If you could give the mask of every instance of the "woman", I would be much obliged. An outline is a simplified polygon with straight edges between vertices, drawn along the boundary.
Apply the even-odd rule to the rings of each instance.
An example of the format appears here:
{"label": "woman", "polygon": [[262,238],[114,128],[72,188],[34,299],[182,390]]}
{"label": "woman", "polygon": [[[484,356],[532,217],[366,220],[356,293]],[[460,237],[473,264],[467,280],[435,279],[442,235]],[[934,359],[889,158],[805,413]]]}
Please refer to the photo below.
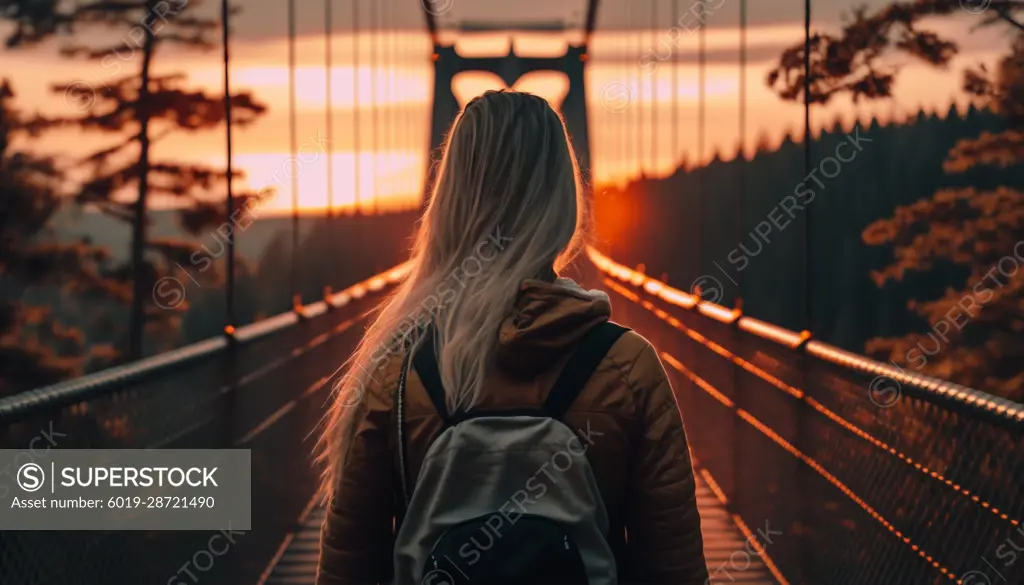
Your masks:
{"label": "woman", "polygon": [[[444,414],[481,409],[530,409],[544,403],[556,378],[582,340],[610,318],[610,302],[603,292],[586,290],[558,275],[582,247],[585,213],[579,169],[562,121],[544,99],[523,92],[488,92],[469,103],[451,130],[432,197],[416,238],[409,275],[383,307],[353,356],[349,374],[336,395],[321,441],[328,514],[322,529],[317,585],[425,582],[427,570],[396,553],[396,518],[405,515],[409,491],[423,502],[447,486],[429,485],[421,475],[432,445],[446,427]],[[612,343],[561,418],[566,426],[586,432],[586,470],[578,477],[593,478],[599,493],[601,522],[614,557],[607,574],[588,582],[703,584],[707,578],[689,449],[670,385],[656,350],[641,336],[628,330]],[[442,404],[432,403],[418,367],[411,367],[406,357],[425,343],[433,344]],[[402,408],[395,407],[398,386],[403,388]],[[475,497],[487,491],[469,486],[467,493]]]}

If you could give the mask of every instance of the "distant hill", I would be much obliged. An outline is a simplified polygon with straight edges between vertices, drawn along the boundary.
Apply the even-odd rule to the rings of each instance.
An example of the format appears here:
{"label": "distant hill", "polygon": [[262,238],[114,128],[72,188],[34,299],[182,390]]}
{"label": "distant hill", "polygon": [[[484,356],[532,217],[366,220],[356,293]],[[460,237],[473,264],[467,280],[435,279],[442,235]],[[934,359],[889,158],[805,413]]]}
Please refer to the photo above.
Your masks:
{"label": "distant hill", "polygon": [[[130,225],[101,213],[67,209],[56,213],[53,223],[57,238],[63,241],[76,240],[85,237],[98,245],[107,247],[116,260],[127,260],[130,250]],[[272,216],[259,218],[243,231],[239,231],[236,241],[236,253],[241,257],[251,261],[257,260],[279,231],[287,230],[290,235],[291,217]],[[207,243],[212,253],[219,249],[219,245],[211,240],[216,236],[211,232],[198,237],[188,234],[177,224],[175,211],[170,210],[150,211],[151,225],[150,236],[160,238],[179,238],[200,244]],[[320,216],[301,216],[300,221],[300,235],[304,236]]]}
{"label": "distant hill", "polygon": [[[324,215],[302,215],[299,224],[298,266],[292,267],[292,218],[278,216],[258,219],[237,235],[236,250],[238,259],[235,294],[235,325],[240,326],[289,310],[293,293],[300,293],[305,304],[321,300],[325,284],[339,290],[393,266],[407,258],[412,231],[418,210],[372,216],[338,216],[329,221]],[[149,354],[217,335],[225,324],[225,292],[222,287],[202,286],[190,281],[187,273],[200,269],[196,266],[181,266],[185,273],[174,272],[184,287],[183,293],[190,309],[182,315],[179,331],[171,338],[149,337],[145,352]],[[130,230],[128,225],[96,212],[62,211],[53,221],[54,237],[62,242],[86,238],[95,244],[107,248],[117,262],[129,257]],[[113,307],[109,331],[93,330],[75,317],[91,307],[54,290],[36,289],[29,292],[34,301],[49,305],[82,329],[87,338],[94,341],[117,341],[119,329],[128,321],[126,309]],[[151,211],[151,237],[183,239],[204,246],[222,269],[224,255],[222,238],[213,230],[194,237],[178,227],[174,211]]]}

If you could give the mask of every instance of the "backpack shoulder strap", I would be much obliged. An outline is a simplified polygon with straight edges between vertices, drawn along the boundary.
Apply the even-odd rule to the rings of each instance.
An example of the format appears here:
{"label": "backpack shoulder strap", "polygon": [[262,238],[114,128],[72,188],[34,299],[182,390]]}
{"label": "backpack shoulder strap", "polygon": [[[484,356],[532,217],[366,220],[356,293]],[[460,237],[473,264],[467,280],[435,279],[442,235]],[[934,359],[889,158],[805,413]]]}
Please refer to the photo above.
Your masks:
{"label": "backpack shoulder strap", "polygon": [[409,369],[411,355],[408,351],[403,358],[402,367],[396,392],[394,413],[396,419],[395,423],[396,433],[394,437],[396,450],[398,456],[396,461],[398,481],[400,490],[396,490],[395,498],[396,510],[394,533],[396,534],[405,517],[410,499],[410,493],[407,475],[407,468],[404,432],[404,401],[407,373]]}
{"label": "backpack shoulder strap", "polygon": [[444,390],[435,354],[434,331],[433,327],[428,327],[424,333],[424,338],[413,359],[413,364],[418,375],[435,408],[443,421],[447,425],[451,419],[447,410]]}
{"label": "backpack shoulder strap", "polygon": [[545,411],[553,418],[561,419],[578,396],[589,379],[607,353],[620,337],[630,329],[609,320],[593,327],[583,338],[571,356],[557,379],[544,404]]}

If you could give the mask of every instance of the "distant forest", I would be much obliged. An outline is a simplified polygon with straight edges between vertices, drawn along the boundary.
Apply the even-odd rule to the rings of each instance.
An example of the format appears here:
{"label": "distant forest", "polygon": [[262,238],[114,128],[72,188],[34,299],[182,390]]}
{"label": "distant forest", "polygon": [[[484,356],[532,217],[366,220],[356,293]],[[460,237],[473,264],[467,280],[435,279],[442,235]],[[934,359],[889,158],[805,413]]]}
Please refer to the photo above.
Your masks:
{"label": "distant forest", "polygon": [[[837,122],[799,144],[789,136],[774,153],[761,146],[752,161],[716,159],[701,170],[680,169],[665,180],[647,180],[597,197],[597,220],[606,250],[657,275],[708,300],[740,305],[749,314],[796,329],[808,329],[817,337],[896,365],[1024,403],[1024,162],[1024,3],[1002,3],[980,12],[976,27],[1010,40],[995,62],[971,64],[956,72],[972,105],[965,113],[953,107],[942,117],[922,113],[909,122],[847,127]],[[961,43],[927,25],[930,20],[963,16],[963,2],[937,0],[889,5],[855,11],[839,31],[818,32],[785,48],[764,81],[779,98],[812,109],[841,96],[858,103],[891,99],[900,70],[887,59],[897,54],[949,71]]]}
{"label": "distant forest", "polygon": [[[390,268],[404,260],[411,244],[410,237],[417,213],[405,212],[368,216],[343,215],[330,218],[320,215],[303,217],[304,228],[298,249],[294,283],[292,279],[292,236],[289,228],[279,227],[259,256],[236,281],[236,325],[243,325],[290,310],[293,292],[300,293],[305,304],[323,299],[324,287],[328,286],[336,291]],[[222,331],[224,320],[224,287],[199,288],[178,274],[189,295],[190,308],[183,316],[181,342],[188,343],[216,335]],[[210,252],[217,252],[215,240]],[[266,221],[281,223],[285,221],[271,219]],[[394,234],[383,238],[381,234]]]}
{"label": "distant forest", "polygon": [[[259,205],[272,191],[243,189],[243,172],[158,156],[152,146],[170,135],[221,130],[230,118],[236,130],[250,126],[267,113],[267,106],[247,90],[227,96],[194,87],[185,72],[161,73],[159,67],[184,52],[210,52],[219,46],[220,19],[197,11],[204,0],[172,3],[135,0],[114,3],[92,0],[85,2],[4,2],[0,11],[6,55],[54,42],[62,58],[97,65],[106,75],[96,88],[81,79],[51,80],[50,89],[66,106],[42,113],[19,95],[13,80],[0,77],[0,396],[16,393],[156,353],[220,333],[228,322],[225,310],[225,241],[239,240],[234,326],[291,309],[294,292],[306,303],[323,298],[324,286],[343,287],[394,264],[405,248],[412,221],[412,213],[372,217],[301,218],[302,231],[294,241],[287,221],[260,218]],[[35,140],[68,127],[101,140],[101,147],[82,156],[43,156],[34,151]],[[232,215],[225,209],[229,182],[235,182]],[[264,240],[266,246],[249,246],[251,239]],[[154,206],[156,197],[174,204]]]}
{"label": "distant forest", "polygon": [[[622,189],[607,189],[595,194],[596,245],[621,263],[641,268],[654,278],[663,277],[674,287],[692,292],[697,282],[705,299],[732,306],[742,286],[744,313],[797,330],[804,328],[803,220],[808,218],[811,226],[813,331],[816,337],[856,352],[865,352],[865,344],[874,337],[897,336],[927,328],[929,324],[906,309],[911,302],[937,298],[949,287],[963,283],[969,269],[941,261],[930,272],[909,274],[900,281],[877,286],[871,275],[893,262],[893,246],[865,244],[864,231],[875,221],[894,216],[896,209],[930,197],[944,188],[994,189],[1002,184],[1024,187],[1024,164],[998,169],[979,167],[951,175],[942,168],[948,153],[959,141],[1007,129],[1006,118],[971,106],[963,113],[953,105],[943,116],[923,112],[903,123],[884,124],[874,119],[866,126],[835,123],[812,142],[812,169],[817,169],[823,158],[835,157],[838,144],[860,138],[860,150],[849,145],[841,148],[838,168],[830,162],[816,173],[822,185],[805,178],[803,144],[788,135],[774,151],[762,143],[751,160],[724,160],[718,155],[704,168],[680,168],[670,177],[638,180]],[[787,214],[779,202],[799,190],[815,195],[806,208]],[[744,196],[739,198],[741,180],[745,182]]]}

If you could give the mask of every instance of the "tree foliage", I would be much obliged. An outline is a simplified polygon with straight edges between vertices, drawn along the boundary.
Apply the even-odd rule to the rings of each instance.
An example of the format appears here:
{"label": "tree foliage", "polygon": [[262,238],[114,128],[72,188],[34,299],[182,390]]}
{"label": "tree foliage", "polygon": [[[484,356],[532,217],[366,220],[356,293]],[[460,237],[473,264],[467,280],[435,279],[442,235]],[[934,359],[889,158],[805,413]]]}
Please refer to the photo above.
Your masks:
{"label": "tree foliage", "polygon": [[61,318],[58,309],[39,299],[49,293],[61,292],[92,300],[97,306],[106,301],[127,302],[131,292],[125,281],[112,278],[107,269],[110,257],[107,250],[84,242],[61,242],[52,237],[52,223],[55,213],[71,204],[73,200],[66,196],[62,172],[56,160],[31,154],[23,148],[32,137],[32,124],[14,105],[15,92],[7,79],[0,82],[0,332],[0,397],[54,382],[71,375],[79,375],[89,368],[104,365],[117,356],[112,347],[91,342],[81,329]]}
{"label": "tree foliage", "polygon": [[[184,73],[156,74],[152,66],[158,56],[173,57],[175,49],[207,51],[219,46],[220,21],[197,15],[203,0],[95,0],[11,2],[4,0],[0,13],[15,25],[5,44],[12,48],[33,46],[55,37],[61,39],[61,55],[100,63],[103,80],[95,84],[76,79],[52,86],[53,91],[63,95],[70,112],[57,116],[41,117],[34,123],[41,131],[70,127],[111,137],[109,144],[78,161],[89,174],[76,193],[77,200],[131,225],[133,234],[131,260],[118,268],[119,273],[133,280],[128,353],[132,359],[143,355],[143,330],[175,330],[183,304],[171,310],[152,304],[153,287],[160,279],[172,275],[176,265],[195,264],[202,252],[194,242],[168,239],[156,240],[148,236],[148,210],[156,196],[179,209],[179,223],[193,236],[236,219],[224,217],[224,195],[227,179],[225,171],[211,166],[156,158],[152,149],[172,133],[210,130],[224,126],[228,116],[223,96],[188,87]],[[239,126],[249,125],[265,112],[265,107],[247,92],[230,96],[232,122]],[[255,193],[237,195],[236,210],[254,204]],[[219,277],[216,270],[203,271],[201,276],[215,282]],[[97,37],[116,40],[112,42],[96,41]],[[102,29],[103,35],[90,34]]]}
{"label": "tree foliage", "polygon": [[[909,273],[926,273],[958,266],[967,276],[960,286],[950,287],[937,299],[911,301],[907,306],[925,322],[926,332],[872,339],[866,349],[905,367],[909,365],[942,377],[1020,401],[1024,398],[1024,260],[1024,196],[1018,184],[938,189],[932,196],[897,208],[893,217],[875,221],[861,234],[865,244],[892,247],[895,261],[883,269],[871,273],[878,287],[905,279]],[[809,102],[822,104],[843,93],[856,100],[890,98],[898,71],[885,63],[891,53],[904,53],[935,67],[945,67],[959,51],[957,43],[923,27],[923,18],[964,15],[958,0],[919,0],[896,3],[870,14],[862,8],[838,35],[817,33],[810,38]],[[964,70],[963,89],[982,106],[1006,119],[1006,128],[959,141],[949,152],[943,169],[950,174],[960,174],[981,168],[1004,169],[1024,165],[1024,28],[1018,23],[1024,3],[992,0],[985,12],[977,15],[979,27],[997,27],[1012,34],[1009,49],[992,70],[981,65]],[[766,81],[786,100],[804,99],[804,44],[787,49]]]}

